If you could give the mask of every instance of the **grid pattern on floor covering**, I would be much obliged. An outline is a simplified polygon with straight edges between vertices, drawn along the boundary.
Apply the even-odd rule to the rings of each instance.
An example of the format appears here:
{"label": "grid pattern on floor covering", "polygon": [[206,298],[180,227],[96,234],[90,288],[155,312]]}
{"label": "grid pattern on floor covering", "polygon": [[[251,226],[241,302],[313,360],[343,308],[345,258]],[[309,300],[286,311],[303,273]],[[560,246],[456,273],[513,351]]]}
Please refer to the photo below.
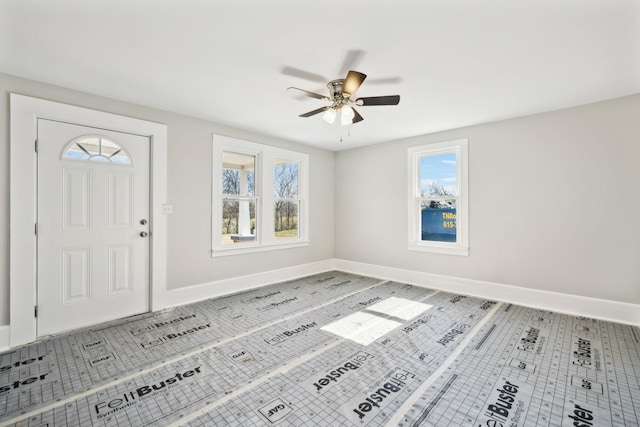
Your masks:
{"label": "grid pattern on floor covering", "polygon": [[[639,426],[640,406],[640,328],[571,316],[341,273],[331,272],[228,297],[203,302],[55,338],[0,355],[0,410],[4,410],[3,424],[25,426],[121,426],[162,425],[217,426],[359,426],[397,425],[408,426]],[[355,314],[376,316],[394,328],[365,346],[330,331]],[[402,315],[402,300],[411,318]],[[367,325],[349,324],[354,329]],[[389,310],[395,304],[400,311]]]}
{"label": "grid pattern on floor covering", "polygon": [[510,305],[506,305],[474,338],[444,374],[435,381],[432,387],[417,400],[401,422],[401,426],[438,426],[442,425],[473,426],[503,425],[508,426],[608,426],[627,427],[640,425],[640,335],[637,327]]}
{"label": "grid pattern on floor covering", "polygon": [[0,421],[90,389],[201,346],[235,336],[290,315],[304,311],[320,304],[376,284],[379,280],[332,272],[278,284],[223,298],[208,300],[131,319],[49,339],[0,355],[0,386],[11,387],[8,392],[0,393]]}

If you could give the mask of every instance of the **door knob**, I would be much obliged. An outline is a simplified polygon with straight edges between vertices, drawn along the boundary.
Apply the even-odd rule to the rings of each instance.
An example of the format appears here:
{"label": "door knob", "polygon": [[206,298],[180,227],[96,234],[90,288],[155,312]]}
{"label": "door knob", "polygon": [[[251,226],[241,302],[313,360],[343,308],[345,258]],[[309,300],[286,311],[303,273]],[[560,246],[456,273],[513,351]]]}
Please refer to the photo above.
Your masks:
{"label": "door knob", "polygon": [[141,231],[143,232],[140,232],[140,236],[143,237],[147,237],[148,235],[149,234],[145,231]]}
{"label": "door knob", "polygon": [[145,219],[141,219],[140,222],[141,225],[145,225],[147,224],[147,220]]}

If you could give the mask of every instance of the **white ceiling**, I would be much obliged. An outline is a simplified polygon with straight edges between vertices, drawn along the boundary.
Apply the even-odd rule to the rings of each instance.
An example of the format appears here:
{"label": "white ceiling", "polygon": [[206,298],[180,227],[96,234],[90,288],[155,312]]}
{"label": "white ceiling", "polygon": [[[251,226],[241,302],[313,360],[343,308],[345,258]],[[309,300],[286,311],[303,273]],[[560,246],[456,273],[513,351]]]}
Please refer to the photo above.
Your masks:
{"label": "white ceiling", "polygon": [[[0,0],[0,72],[24,77],[121,100],[193,116],[266,135],[334,150],[355,147],[640,93],[640,0],[397,0],[268,0]],[[365,121],[345,128],[325,123],[320,115],[301,119],[297,115],[327,105],[324,101],[302,97],[286,90],[290,85],[325,95],[327,80],[343,78],[349,68],[369,75],[356,95],[367,96],[401,94],[400,105],[358,107]]]}

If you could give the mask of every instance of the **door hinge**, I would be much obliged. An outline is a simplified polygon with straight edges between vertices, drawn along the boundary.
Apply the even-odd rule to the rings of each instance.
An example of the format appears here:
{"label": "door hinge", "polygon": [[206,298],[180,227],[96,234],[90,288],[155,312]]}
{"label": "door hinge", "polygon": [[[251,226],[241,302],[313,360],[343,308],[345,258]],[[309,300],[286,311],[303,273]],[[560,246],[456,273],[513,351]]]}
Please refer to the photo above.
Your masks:
{"label": "door hinge", "polygon": [[38,141],[36,138],[35,143],[35,151],[37,154],[38,150]]}
{"label": "door hinge", "polygon": [[37,237],[38,234],[38,226],[36,222],[35,225],[34,232]]}
{"label": "door hinge", "polygon": [[36,317],[37,319],[38,315],[38,306],[36,306],[38,305],[34,306],[34,317]]}

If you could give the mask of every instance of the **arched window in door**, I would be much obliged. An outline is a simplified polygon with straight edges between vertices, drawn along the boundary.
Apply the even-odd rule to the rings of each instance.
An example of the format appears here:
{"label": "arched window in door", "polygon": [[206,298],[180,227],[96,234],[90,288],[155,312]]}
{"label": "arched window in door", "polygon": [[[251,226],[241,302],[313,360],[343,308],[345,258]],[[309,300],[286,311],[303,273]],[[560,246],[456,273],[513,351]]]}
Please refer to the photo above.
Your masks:
{"label": "arched window in door", "polygon": [[75,139],[68,144],[65,149],[62,156],[62,160],[84,160],[102,163],[108,163],[120,165],[132,165],[132,161],[129,155],[124,148],[112,140],[103,136],[97,135],[86,135]]}

